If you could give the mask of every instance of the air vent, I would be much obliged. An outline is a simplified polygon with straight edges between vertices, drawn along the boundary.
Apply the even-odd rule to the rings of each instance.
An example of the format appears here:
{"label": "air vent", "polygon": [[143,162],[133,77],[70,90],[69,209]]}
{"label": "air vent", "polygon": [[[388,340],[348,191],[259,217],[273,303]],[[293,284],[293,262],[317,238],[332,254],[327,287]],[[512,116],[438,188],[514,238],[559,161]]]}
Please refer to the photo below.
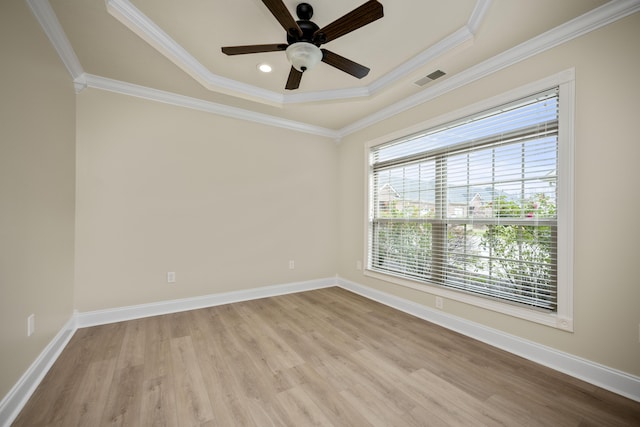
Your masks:
{"label": "air vent", "polygon": [[432,81],[437,79],[445,75],[446,73],[441,70],[437,70],[420,79],[414,83],[418,86],[424,86]]}

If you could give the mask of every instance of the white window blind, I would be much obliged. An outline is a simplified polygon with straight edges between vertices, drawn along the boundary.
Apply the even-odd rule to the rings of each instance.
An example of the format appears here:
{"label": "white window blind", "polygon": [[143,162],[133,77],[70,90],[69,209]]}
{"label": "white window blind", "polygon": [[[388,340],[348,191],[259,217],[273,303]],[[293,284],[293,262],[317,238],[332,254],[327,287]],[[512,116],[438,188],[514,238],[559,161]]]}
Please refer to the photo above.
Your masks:
{"label": "white window blind", "polygon": [[557,210],[559,90],[555,88],[437,128],[371,148],[371,194],[368,269],[375,271],[552,312],[557,311]]}

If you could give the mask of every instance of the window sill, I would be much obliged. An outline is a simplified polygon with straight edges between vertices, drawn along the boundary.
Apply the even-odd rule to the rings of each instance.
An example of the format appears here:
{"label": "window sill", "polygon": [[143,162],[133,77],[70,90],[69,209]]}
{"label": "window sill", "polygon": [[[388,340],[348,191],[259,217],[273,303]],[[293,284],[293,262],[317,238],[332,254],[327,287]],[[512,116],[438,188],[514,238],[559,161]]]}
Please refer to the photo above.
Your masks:
{"label": "window sill", "polygon": [[387,274],[369,269],[364,269],[363,273],[367,276],[390,283],[406,287],[426,293],[478,307],[525,320],[561,330],[569,332],[573,332],[573,319],[559,316],[557,313],[550,313],[538,311],[515,305],[477,296],[454,290]]}

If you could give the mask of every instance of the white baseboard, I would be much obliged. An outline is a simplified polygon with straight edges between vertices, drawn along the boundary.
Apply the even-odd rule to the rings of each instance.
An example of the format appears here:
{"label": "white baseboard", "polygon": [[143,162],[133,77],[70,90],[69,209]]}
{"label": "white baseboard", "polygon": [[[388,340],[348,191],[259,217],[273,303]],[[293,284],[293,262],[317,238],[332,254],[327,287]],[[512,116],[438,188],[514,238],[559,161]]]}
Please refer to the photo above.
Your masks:
{"label": "white baseboard", "polygon": [[18,415],[44,377],[68,343],[76,330],[75,318],[72,316],[71,318],[45,348],[18,381],[7,394],[0,403],[0,426],[5,427],[9,427]]}
{"label": "white baseboard", "polygon": [[225,304],[312,290],[328,287],[336,286],[336,277],[264,287],[245,290],[161,302],[81,313],[75,312],[73,316],[43,351],[0,403],[0,427],[9,427],[15,419],[78,328],[94,326],[152,316],[191,310]]}
{"label": "white baseboard", "polygon": [[165,301],[153,303],[80,313],[76,315],[77,326],[81,328],[153,316],[179,312],[250,300],[318,289],[327,287],[336,286],[336,278],[325,278],[316,280],[263,287],[231,292],[207,295],[196,297]]}
{"label": "white baseboard", "polygon": [[96,311],[75,314],[54,338],[0,403],[0,426],[7,427],[12,423],[78,328],[94,326],[152,316],[173,313],[231,303],[337,286],[386,305],[460,333],[595,385],[640,402],[640,378],[497,330],[379,291],[339,277],[335,277],[218,294]]}
{"label": "white baseboard", "polygon": [[640,402],[640,378],[570,354],[533,342],[439,311],[402,298],[385,293],[341,278],[337,278],[338,286],[367,298],[373,300],[478,340],[584,381],[634,400]]}

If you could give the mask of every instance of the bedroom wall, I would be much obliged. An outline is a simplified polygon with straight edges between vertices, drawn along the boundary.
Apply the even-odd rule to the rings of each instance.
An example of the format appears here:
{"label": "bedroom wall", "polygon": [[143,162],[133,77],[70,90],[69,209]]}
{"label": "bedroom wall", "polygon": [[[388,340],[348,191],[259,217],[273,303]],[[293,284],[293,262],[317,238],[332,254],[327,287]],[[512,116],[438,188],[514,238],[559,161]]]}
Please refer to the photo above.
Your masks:
{"label": "bedroom wall", "polygon": [[365,179],[364,146],[369,141],[546,77],[575,66],[576,75],[575,188],[574,333],[565,332],[449,300],[445,301],[445,312],[635,375],[640,375],[640,289],[637,266],[640,255],[640,230],[635,221],[640,208],[638,192],[638,163],[640,148],[637,125],[640,108],[640,86],[637,79],[640,66],[640,14],[636,14],[477,81],[350,136],[341,143],[339,157],[340,188],[339,203],[340,217],[339,276],[435,308],[435,299],[426,289],[422,292],[366,277],[354,267],[364,256],[364,205]]}
{"label": "bedroom wall", "polygon": [[[3,55],[0,70],[0,400],[4,397],[43,350],[71,317],[73,312],[73,270],[75,163],[75,93],[69,74],[24,1],[0,1],[0,51]],[[35,333],[27,338],[27,316],[35,313]]]}
{"label": "bedroom wall", "polygon": [[[88,88],[77,96],[77,211],[75,308],[82,312],[332,277],[336,274],[337,220],[337,146],[328,139]],[[168,284],[166,276],[169,271],[176,273],[176,284]],[[289,269],[289,260],[295,260],[295,269]]]}

